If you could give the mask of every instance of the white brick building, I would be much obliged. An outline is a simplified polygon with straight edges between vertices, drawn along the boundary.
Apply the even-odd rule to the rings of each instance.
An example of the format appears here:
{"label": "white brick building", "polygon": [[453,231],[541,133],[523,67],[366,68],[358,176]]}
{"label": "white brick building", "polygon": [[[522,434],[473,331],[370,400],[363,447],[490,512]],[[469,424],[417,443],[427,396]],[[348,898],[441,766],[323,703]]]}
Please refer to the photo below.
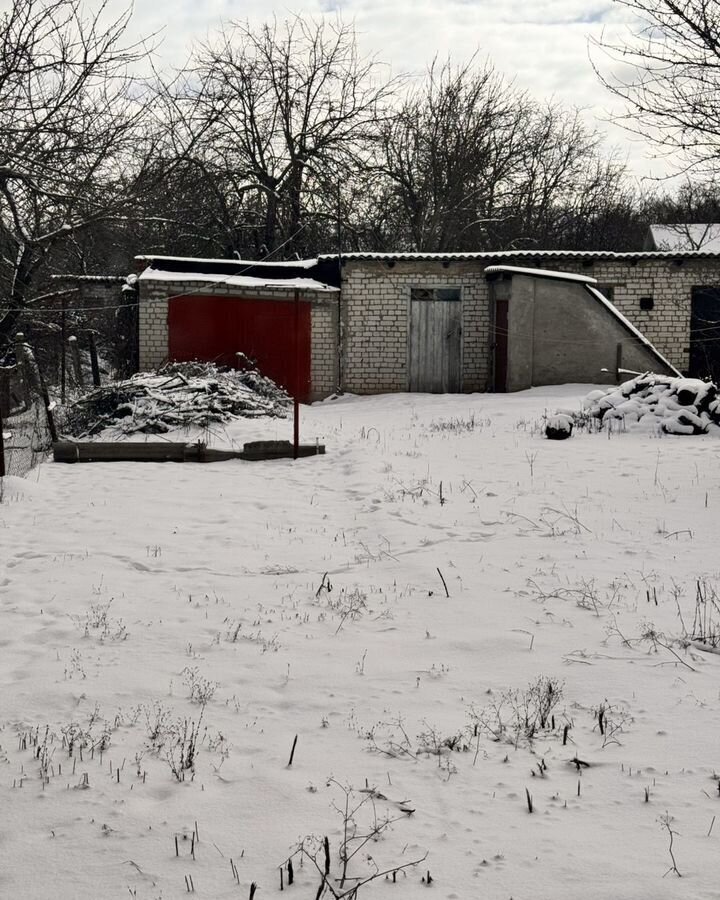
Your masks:
{"label": "white brick building", "polygon": [[[720,376],[720,315],[720,253],[702,251],[621,253],[572,251],[511,251],[494,253],[420,254],[351,253],[286,264],[261,264],[236,261],[171,260],[154,257],[138,258],[149,265],[139,280],[139,335],[141,368],[157,365],[172,356],[171,309],[176,297],[226,297],[238,301],[292,302],[296,289],[309,309],[309,399],[317,399],[338,389],[359,393],[423,390],[485,391],[492,388],[497,325],[495,303],[485,269],[500,264],[574,273],[592,278],[615,306],[677,369],[701,376]],[[427,343],[444,335],[453,346],[448,365],[425,376],[419,369],[432,362]],[[557,321],[557,340],[571,353],[582,354],[584,337],[576,333],[564,334],[564,316]],[[203,319],[203,300],[198,298],[194,314]],[[289,327],[287,315],[278,326],[279,332]],[[586,380],[600,381],[593,369]]]}

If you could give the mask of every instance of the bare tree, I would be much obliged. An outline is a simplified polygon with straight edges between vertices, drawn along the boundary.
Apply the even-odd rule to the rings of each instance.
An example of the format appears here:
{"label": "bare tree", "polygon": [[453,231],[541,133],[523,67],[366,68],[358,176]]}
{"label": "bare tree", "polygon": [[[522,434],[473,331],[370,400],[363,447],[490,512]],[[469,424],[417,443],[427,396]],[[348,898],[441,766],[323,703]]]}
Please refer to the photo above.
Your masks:
{"label": "bare tree", "polygon": [[132,202],[131,182],[136,176],[138,146],[146,139],[144,100],[139,83],[129,75],[128,67],[147,52],[144,45],[123,42],[130,15],[129,10],[116,17],[108,16],[105,2],[94,13],[86,15],[80,0],[15,0],[0,21],[0,265],[0,341],[12,335],[23,312],[33,303],[37,272],[59,249],[101,222],[120,215]]}
{"label": "bare tree", "polygon": [[486,250],[532,247],[556,248],[584,246],[584,241],[602,240],[602,234],[579,225],[602,222],[601,214],[614,201],[624,206],[628,198],[624,167],[602,145],[600,135],[585,124],[580,113],[556,103],[539,104],[504,80],[487,62],[478,67],[473,60],[461,67],[432,65],[424,82],[405,101],[394,118],[385,126],[379,168],[384,180],[379,182],[381,201],[373,218],[377,233],[405,249],[429,251]]}
{"label": "bare tree", "polygon": [[525,98],[497,74],[488,62],[476,68],[475,59],[457,68],[448,61],[440,67],[434,62],[420,86],[410,93],[384,130],[379,170],[386,177],[399,220],[404,221],[409,249],[430,251],[458,250],[469,244],[478,249],[501,204],[498,194],[514,163]]}
{"label": "bare tree", "polygon": [[611,150],[606,149],[598,132],[587,126],[578,110],[552,102],[525,104],[520,127],[520,139],[517,143],[510,185],[505,188],[506,210],[492,234],[499,246],[577,249],[602,247],[609,250],[608,236],[600,229],[587,227],[592,223],[598,225],[605,211],[615,205],[625,206],[631,194],[627,182],[625,167]]}
{"label": "bare tree", "polygon": [[200,47],[188,82],[187,99],[193,111],[189,119],[207,129],[207,138],[194,155],[195,164],[208,180],[217,184],[228,206],[240,219],[235,226],[254,233],[259,255],[275,251],[281,243],[286,253],[304,249],[303,233],[313,218],[325,215],[335,208],[338,185],[355,170],[395,85],[390,81],[377,81],[377,63],[358,55],[353,28],[338,22],[316,22],[296,16],[284,22],[274,21],[255,30],[247,23],[236,22],[223,29],[217,39]]}
{"label": "bare tree", "polygon": [[605,64],[597,57],[593,65],[603,84],[626,103],[626,111],[621,120],[626,129],[645,138],[649,136],[677,167],[704,175],[717,173],[720,160],[720,6],[716,0],[614,0],[632,14],[637,24],[626,41],[604,37],[593,43],[606,57]]}

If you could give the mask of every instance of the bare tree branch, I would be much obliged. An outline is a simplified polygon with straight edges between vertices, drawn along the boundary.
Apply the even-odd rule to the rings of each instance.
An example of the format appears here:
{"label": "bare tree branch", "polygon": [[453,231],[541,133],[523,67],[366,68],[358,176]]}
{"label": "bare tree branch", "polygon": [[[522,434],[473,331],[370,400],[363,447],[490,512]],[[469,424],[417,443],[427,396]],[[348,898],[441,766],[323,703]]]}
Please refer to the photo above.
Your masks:
{"label": "bare tree branch", "polygon": [[603,37],[593,42],[597,52],[592,63],[602,83],[626,104],[621,123],[627,130],[646,139],[650,136],[662,155],[668,156],[679,170],[709,176],[717,175],[720,156],[720,6],[716,0],[614,0],[632,14],[637,24],[625,40]]}

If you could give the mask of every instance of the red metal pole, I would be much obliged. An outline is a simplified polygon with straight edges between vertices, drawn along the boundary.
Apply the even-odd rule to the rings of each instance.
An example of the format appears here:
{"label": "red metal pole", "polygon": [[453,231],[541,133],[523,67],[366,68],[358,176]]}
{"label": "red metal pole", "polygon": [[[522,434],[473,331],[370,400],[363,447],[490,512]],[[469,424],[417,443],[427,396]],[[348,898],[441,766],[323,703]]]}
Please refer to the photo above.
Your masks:
{"label": "red metal pole", "polygon": [[299,361],[300,356],[299,351],[299,290],[297,288],[294,294],[294,329],[295,333],[294,346],[294,360],[295,382],[293,394],[293,459],[297,460],[299,451],[299,396],[300,384]]}

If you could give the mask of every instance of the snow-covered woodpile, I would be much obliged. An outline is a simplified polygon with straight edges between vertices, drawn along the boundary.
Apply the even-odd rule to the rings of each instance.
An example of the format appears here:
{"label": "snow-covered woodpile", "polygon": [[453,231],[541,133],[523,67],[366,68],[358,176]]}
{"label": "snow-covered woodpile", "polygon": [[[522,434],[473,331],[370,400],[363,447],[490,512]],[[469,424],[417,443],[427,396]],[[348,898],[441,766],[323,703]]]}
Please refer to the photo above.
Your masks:
{"label": "snow-covered woodpile", "polygon": [[717,386],[711,382],[679,377],[675,378],[646,373],[607,390],[599,389],[592,392],[585,398],[585,414],[604,423],[620,421],[627,425],[639,424],[643,427],[671,434],[701,434],[720,429],[720,403]]}
{"label": "snow-covered woodpile", "polygon": [[97,389],[61,410],[61,429],[65,434],[77,437],[96,434],[113,425],[123,434],[143,433],[158,434],[182,427],[206,427],[212,423],[222,423],[238,417],[274,416],[281,417],[286,414],[289,401],[288,395],[272,381],[255,371],[222,370],[211,363],[172,363],[155,372],[139,373],[126,380],[115,382]]}

